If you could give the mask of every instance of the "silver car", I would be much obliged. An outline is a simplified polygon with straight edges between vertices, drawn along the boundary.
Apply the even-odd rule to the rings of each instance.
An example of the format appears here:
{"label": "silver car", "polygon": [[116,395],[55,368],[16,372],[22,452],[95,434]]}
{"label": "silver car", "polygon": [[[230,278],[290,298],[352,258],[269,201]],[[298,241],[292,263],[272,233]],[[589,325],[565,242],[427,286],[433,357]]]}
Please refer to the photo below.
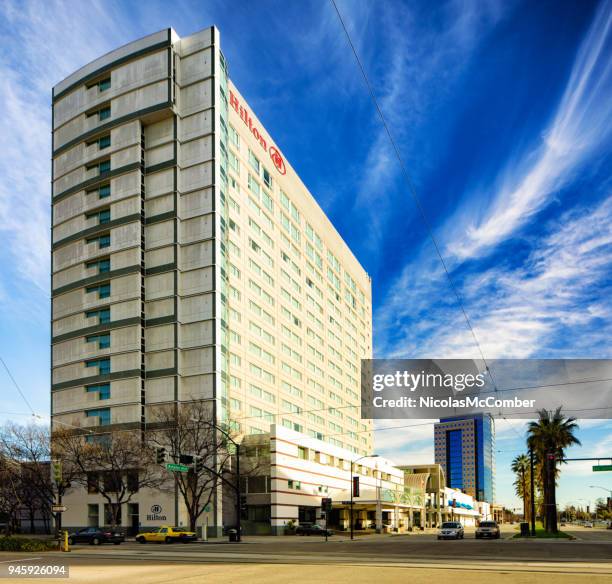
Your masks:
{"label": "silver car", "polygon": [[475,538],[478,539],[484,538],[499,539],[500,537],[500,529],[498,525],[495,521],[481,521],[475,532]]}
{"label": "silver car", "polygon": [[438,540],[445,539],[464,539],[464,528],[460,522],[444,522],[441,527],[438,533],[437,538]]}

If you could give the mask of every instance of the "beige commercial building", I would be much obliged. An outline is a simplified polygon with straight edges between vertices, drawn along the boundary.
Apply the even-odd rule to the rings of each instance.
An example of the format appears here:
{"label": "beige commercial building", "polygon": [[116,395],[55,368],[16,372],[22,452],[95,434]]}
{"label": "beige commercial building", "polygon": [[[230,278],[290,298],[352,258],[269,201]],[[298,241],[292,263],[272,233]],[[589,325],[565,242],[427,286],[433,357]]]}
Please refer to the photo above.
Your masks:
{"label": "beige commercial building", "polygon": [[[230,79],[217,28],[212,27],[182,39],[169,28],[109,52],[75,72],[53,88],[52,293],[52,425],[80,426],[102,435],[120,428],[146,428],[149,408],[157,404],[203,399],[214,402],[216,420],[230,422],[244,435],[269,432],[272,423],[351,452],[357,457],[372,452],[371,421],[360,419],[360,360],[372,355],[371,292],[370,279]],[[65,525],[103,524],[102,501],[96,494],[74,493],[64,518]],[[178,503],[144,495],[122,513],[133,518],[131,524],[147,525],[148,505],[172,507],[175,522],[182,522]],[[223,513],[217,507],[206,520],[218,528]]]}

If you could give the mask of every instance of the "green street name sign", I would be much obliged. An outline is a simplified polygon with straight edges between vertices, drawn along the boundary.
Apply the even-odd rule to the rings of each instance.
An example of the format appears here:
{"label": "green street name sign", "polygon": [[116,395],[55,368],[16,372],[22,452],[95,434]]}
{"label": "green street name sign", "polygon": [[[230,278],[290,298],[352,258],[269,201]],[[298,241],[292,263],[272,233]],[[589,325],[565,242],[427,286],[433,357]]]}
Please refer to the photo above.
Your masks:
{"label": "green street name sign", "polygon": [[610,465],[596,465],[592,467],[592,469],[594,472],[601,471],[612,471],[612,464]]}
{"label": "green street name sign", "polygon": [[167,470],[174,472],[187,472],[189,471],[189,467],[181,464],[167,463],[166,466]]}

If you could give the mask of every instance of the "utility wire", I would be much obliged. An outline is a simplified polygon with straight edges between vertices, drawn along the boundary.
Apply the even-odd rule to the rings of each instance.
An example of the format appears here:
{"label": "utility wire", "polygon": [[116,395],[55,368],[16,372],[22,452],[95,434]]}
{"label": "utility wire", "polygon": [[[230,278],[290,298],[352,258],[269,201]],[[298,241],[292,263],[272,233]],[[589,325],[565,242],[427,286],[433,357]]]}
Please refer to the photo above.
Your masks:
{"label": "utility wire", "polygon": [[359,57],[335,0],[330,0],[335,10],[360,70],[372,101],[377,111],[400,166],[411,195],[423,220],[428,235],[432,242],[438,257],[443,267],[451,289],[453,291],[469,330],[473,338],[482,360],[494,386],[497,386],[489,368],[484,354],[466,310],[462,299],[454,283],[433,232],[415,188],[414,184],[408,172],[398,147],[393,137],[363,65]]}
{"label": "utility wire", "polygon": [[3,365],[6,371],[13,383],[17,389],[21,397],[31,412],[32,416],[36,416],[36,415],[31,405],[20,388],[8,367],[5,361],[0,356],[0,361]]}

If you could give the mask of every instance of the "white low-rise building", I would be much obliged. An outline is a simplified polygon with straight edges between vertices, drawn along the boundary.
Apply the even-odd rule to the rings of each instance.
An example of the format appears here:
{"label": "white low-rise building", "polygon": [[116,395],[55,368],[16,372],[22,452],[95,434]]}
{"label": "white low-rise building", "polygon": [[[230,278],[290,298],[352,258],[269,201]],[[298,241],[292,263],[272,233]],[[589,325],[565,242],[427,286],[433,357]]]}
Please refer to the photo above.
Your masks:
{"label": "white low-rise building", "polygon": [[[406,531],[414,522],[413,512],[424,508],[425,490],[405,485],[403,472],[387,459],[375,456],[364,457],[325,442],[274,424],[269,433],[246,436],[242,448],[247,457],[258,459],[245,466],[250,469],[242,482],[243,501],[241,524],[245,533],[261,533],[284,534],[292,524],[309,522],[325,524],[335,530],[350,531],[351,476],[359,478],[359,494],[353,498],[353,525],[355,530]],[[224,525],[235,523],[232,505],[225,505]],[[331,498],[333,507],[329,517],[324,517],[322,510],[323,498]]]}

